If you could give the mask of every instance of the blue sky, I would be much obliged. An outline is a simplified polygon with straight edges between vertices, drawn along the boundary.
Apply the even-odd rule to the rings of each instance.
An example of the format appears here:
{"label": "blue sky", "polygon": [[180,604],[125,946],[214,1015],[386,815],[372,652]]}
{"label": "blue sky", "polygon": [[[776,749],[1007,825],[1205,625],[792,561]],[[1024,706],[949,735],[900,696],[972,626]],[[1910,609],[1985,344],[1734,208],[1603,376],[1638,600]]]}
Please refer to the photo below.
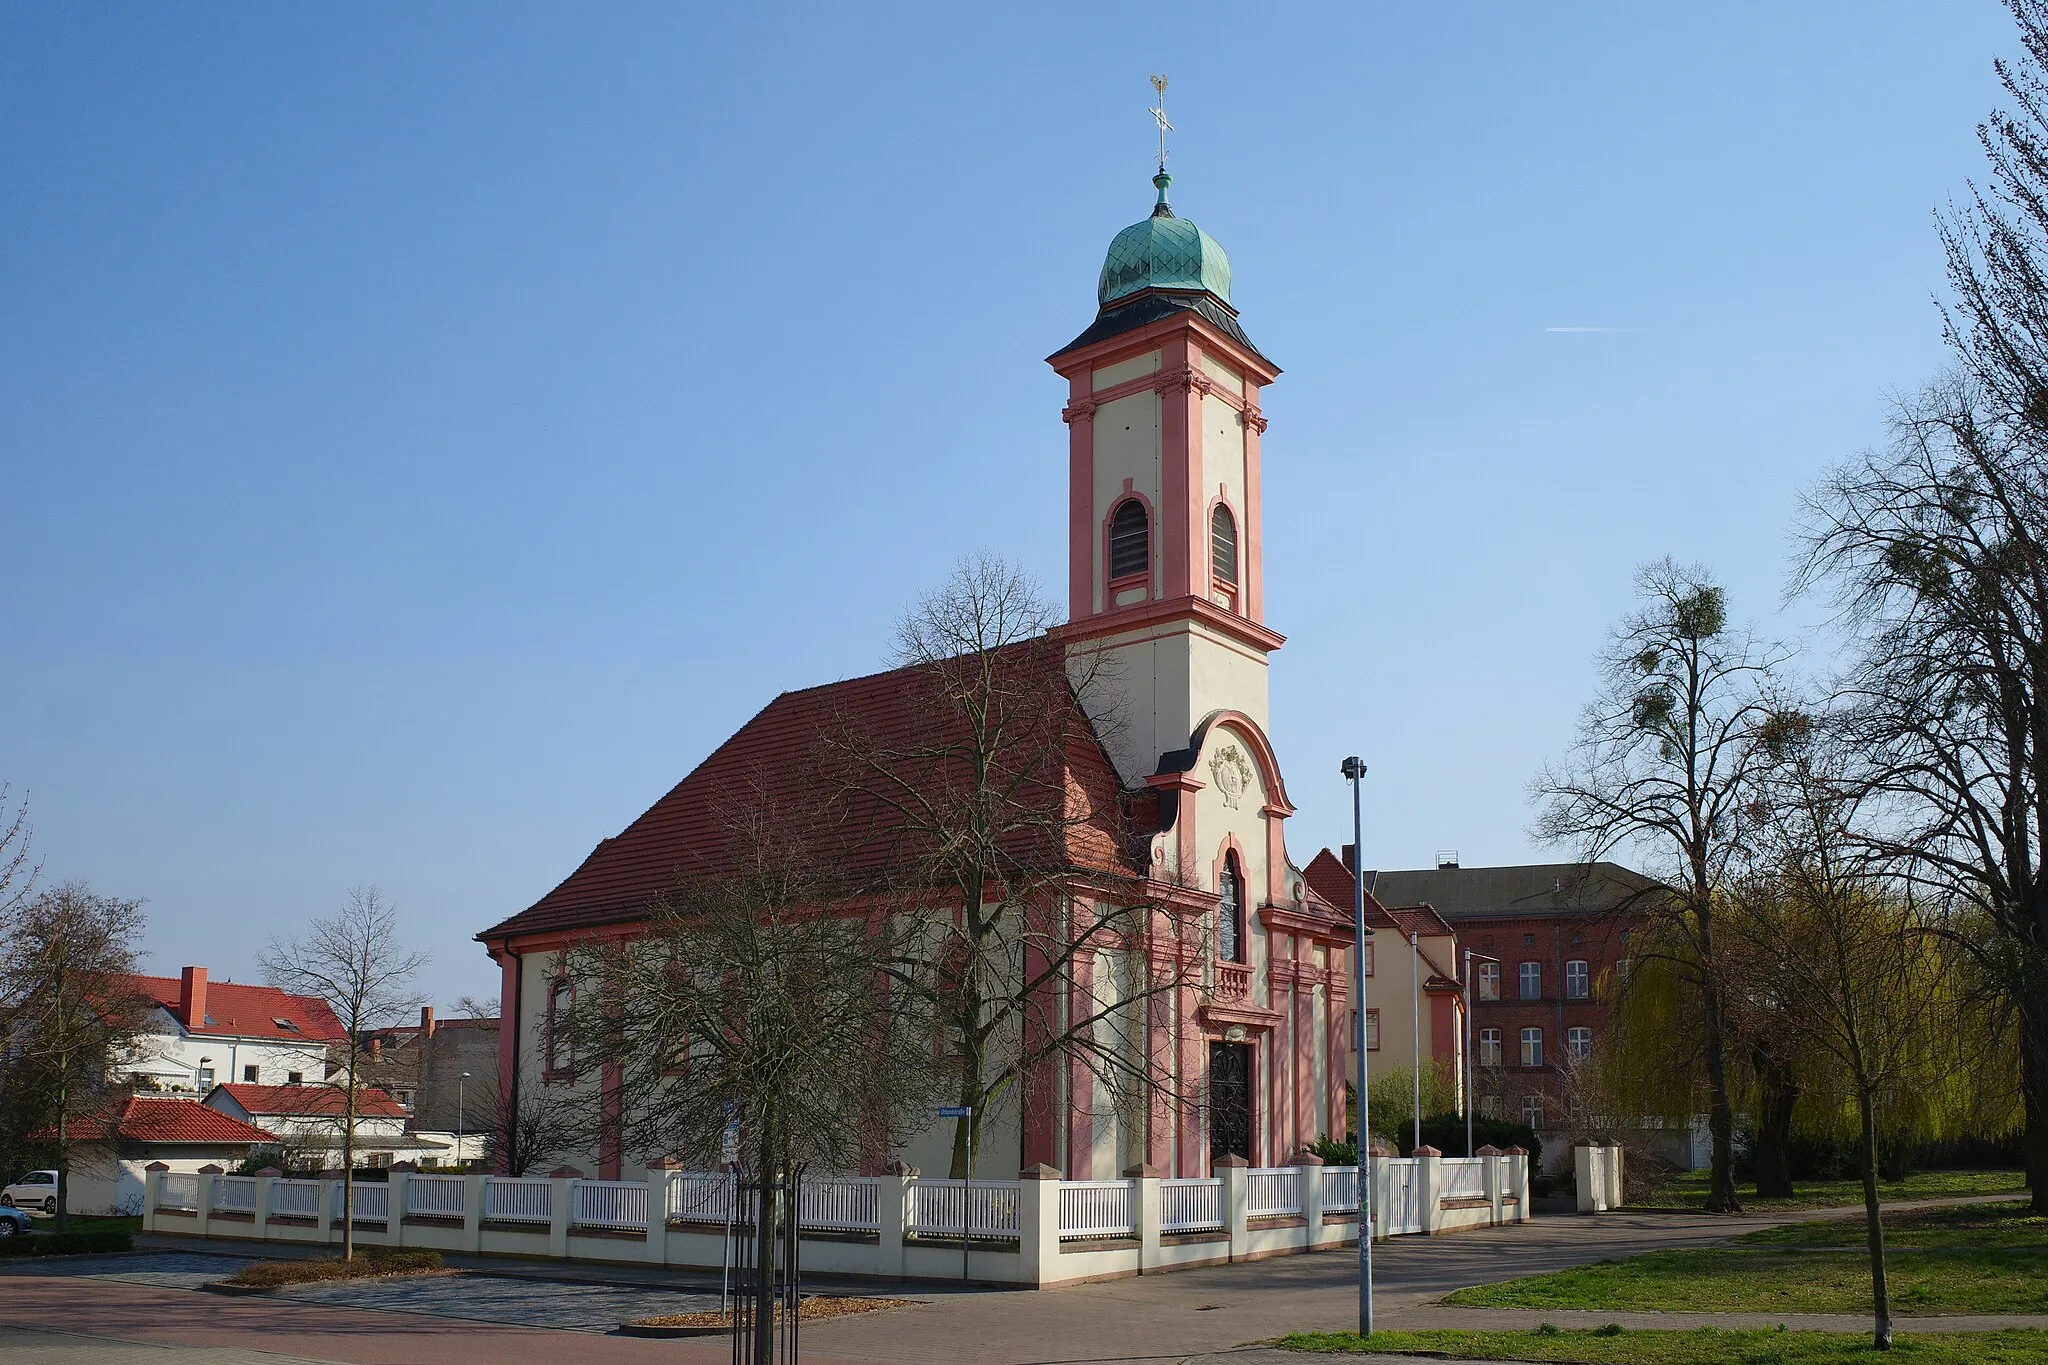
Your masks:
{"label": "blue sky", "polygon": [[1980,170],[1972,128],[1997,98],[1990,60],[2015,44],[1992,0],[1728,5],[931,6],[471,5],[0,6],[0,775],[30,794],[43,875],[149,899],[151,961],[253,980],[259,943],[372,883],[401,905],[441,1002],[496,986],[473,932],[538,897],[776,693],[883,665],[891,620],[961,554],[995,549],[1062,591],[1066,439],[1047,355],[1087,325],[1103,248],[1150,204],[1149,72],[1169,72],[1176,205],[1229,249],[1245,328],[1287,373],[1265,396],[1268,621],[1291,638],[1274,662],[1272,730],[1290,778],[1296,858],[1349,835],[1339,757],[1369,760],[1367,862],[1412,867],[1454,847],[1469,865],[1549,856],[1527,838],[1529,775],[1564,747],[1635,563],[1669,553],[1716,567],[1738,612],[1791,635],[1816,612],[1779,609],[1797,493],[1830,464],[1880,439],[1886,399],[1940,365],[1932,211]]}

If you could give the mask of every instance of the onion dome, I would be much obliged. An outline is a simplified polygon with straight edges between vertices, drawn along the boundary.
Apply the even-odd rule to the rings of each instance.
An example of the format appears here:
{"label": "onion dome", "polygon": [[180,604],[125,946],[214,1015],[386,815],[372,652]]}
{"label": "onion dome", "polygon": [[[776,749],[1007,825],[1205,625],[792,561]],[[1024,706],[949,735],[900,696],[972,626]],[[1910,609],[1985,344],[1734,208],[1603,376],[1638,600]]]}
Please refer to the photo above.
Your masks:
{"label": "onion dome", "polygon": [[1203,291],[1228,304],[1231,278],[1228,257],[1218,243],[1188,220],[1175,216],[1167,200],[1170,178],[1163,169],[1153,180],[1159,195],[1150,218],[1121,230],[1110,244],[1098,283],[1098,303],[1106,308],[1115,301],[1148,289]]}

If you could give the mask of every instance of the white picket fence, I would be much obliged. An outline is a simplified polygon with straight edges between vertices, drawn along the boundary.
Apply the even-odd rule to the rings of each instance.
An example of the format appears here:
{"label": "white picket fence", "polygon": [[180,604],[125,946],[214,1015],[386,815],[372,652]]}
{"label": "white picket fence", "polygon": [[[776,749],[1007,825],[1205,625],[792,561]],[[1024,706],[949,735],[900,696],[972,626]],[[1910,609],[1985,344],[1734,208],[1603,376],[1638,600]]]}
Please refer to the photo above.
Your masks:
{"label": "white picket fence", "polygon": [[1385,1158],[1382,1163],[1385,1173],[1385,1207],[1381,1214],[1382,1225],[1388,1235],[1418,1234],[1424,1230],[1424,1213],[1422,1201],[1420,1162],[1414,1158]]}
{"label": "white picket fence", "polygon": [[221,1175],[214,1178],[213,1209],[254,1215],[256,1209],[257,1181],[252,1177],[232,1176]]}
{"label": "white picket fence", "polygon": [[647,1185],[643,1182],[627,1182],[579,1180],[573,1186],[572,1221],[574,1225],[618,1229],[645,1229],[647,1225]]}
{"label": "white picket fence", "polygon": [[798,1219],[800,1228],[852,1232],[874,1232],[879,1230],[879,1180],[873,1177],[828,1177],[804,1180],[800,1186]]}
{"label": "white picket fence", "polygon": [[964,1182],[956,1180],[919,1178],[909,1186],[910,1232],[920,1236],[960,1236],[964,1231],[968,1238],[1006,1239],[1018,1236],[1018,1186],[1013,1182]]}
{"label": "white picket fence", "polygon": [[1161,1230],[1164,1234],[1219,1230],[1225,1226],[1221,1178],[1171,1178],[1161,1180]]}
{"label": "white picket fence", "polygon": [[1359,1169],[1355,1166],[1326,1166],[1323,1170],[1323,1208],[1331,1212],[1356,1212],[1358,1208]]}
{"label": "white picket fence", "polygon": [[[389,1186],[381,1182],[352,1182],[352,1202],[351,1217],[352,1221],[388,1222],[389,1204]],[[337,1209],[340,1203],[337,1184]]]}
{"label": "white picket fence", "polygon": [[445,1218],[462,1218],[465,1213],[465,1177],[415,1174],[406,1181],[405,1214]]}
{"label": "white picket fence", "polygon": [[162,1178],[159,1197],[159,1207],[183,1210],[197,1210],[199,1204],[200,1178],[197,1174],[167,1173]]}
{"label": "white picket fence", "polygon": [[1058,1199],[1058,1232],[1062,1240],[1131,1236],[1137,1227],[1132,1183],[1127,1180],[1108,1181],[1066,1181],[1061,1184]]}
{"label": "white picket fence", "polygon": [[1440,1162],[1441,1180],[1440,1199],[1481,1199],[1486,1197],[1485,1173],[1488,1157],[1445,1158]]}
{"label": "white picket fence", "polygon": [[548,1223],[552,1222],[552,1182],[548,1179],[487,1177],[484,1182],[485,1197],[483,1215],[487,1220],[505,1222]]}
{"label": "white picket fence", "polygon": [[1248,1172],[1248,1216],[1253,1218],[1297,1215],[1302,1212],[1299,1176],[1295,1168],[1255,1168]]}
{"label": "white picket fence", "polygon": [[701,1223],[723,1223],[727,1221],[733,1206],[736,1181],[732,1175],[718,1172],[677,1172],[669,1178],[667,1215],[672,1221]]}
{"label": "white picket fence", "polygon": [[321,1216],[322,1181],[313,1180],[276,1179],[272,1186],[272,1216],[315,1219]]}

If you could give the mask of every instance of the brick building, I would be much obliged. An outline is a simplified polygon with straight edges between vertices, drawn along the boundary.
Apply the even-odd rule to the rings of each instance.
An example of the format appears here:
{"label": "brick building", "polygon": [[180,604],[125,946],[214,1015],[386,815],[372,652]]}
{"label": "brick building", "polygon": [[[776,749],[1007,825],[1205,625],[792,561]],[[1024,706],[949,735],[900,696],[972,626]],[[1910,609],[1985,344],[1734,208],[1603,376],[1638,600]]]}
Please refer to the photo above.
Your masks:
{"label": "brick building", "polygon": [[1608,862],[1465,868],[1450,854],[1433,869],[1378,872],[1374,891],[1383,903],[1429,905],[1456,930],[1459,948],[1474,953],[1473,1018],[1474,1091],[1478,1113],[1525,1121],[1538,1130],[1562,1130],[1572,1126],[1571,1068],[1598,1048],[1610,1009],[1603,1001],[1607,980],[1627,954],[1629,938],[1658,884],[1636,872]]}

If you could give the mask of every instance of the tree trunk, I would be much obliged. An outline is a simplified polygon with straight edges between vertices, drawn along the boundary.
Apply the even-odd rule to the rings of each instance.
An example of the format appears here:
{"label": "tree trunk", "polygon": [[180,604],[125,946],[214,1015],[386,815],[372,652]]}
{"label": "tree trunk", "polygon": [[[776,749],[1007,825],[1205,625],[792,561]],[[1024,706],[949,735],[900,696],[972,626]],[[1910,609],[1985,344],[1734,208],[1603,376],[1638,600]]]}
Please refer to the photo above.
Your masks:
{"label": "tree trunk", "polygon": [[1789,1197],[1795,1193],[1790,1165],[1790,1152],[1793,1112],[1800,1092],[1790,1063],[1764,1047],[1757,1047],[1754,1059],[1761,1090],[1754,1154],[1756,1193],[1765,1197]]}
{"label": "tree trunk", "polygon": [[1892,1338],[1881,1212],[1878,1193],[1877,1140],[1873,1099],[1867,1087],[1860,1087],[1859,1102],[1862,1138],[1860,1168],[1864,1194],[1868,1252],[1871,1272],[1874,1315],[1874,1349],[1890,1350]]}
{"label": "tree trunk", "polygon": [[754,1365],[773,1365],[776,1299],[774,1295],[776,1262],[774,1247],[775,1211],[774,1183],[778,1166],[774,1157],[774,1136],[771,1121],[764,1119],[758,1173],[757,1204],[755,1214],[755,1264],[756,1276],[752,1330]]}
{"label": "tree trunk", "polygon": [[1734,1213],[1742,1211],[1735,1185],[1733,1166],[1734,1111],[1728,1083],[1725,1009],[1718,985],[1710,978],[1703,984],[1706,1063],[1710,1092],[1709,1119],[1711,1139],[1710,1184],[1705,1208],[1708,1213]]}
{"label": "tree trunk", "polygon": [[57,1122],[57,1184],[54,1192],[56,1203],[56,1228],[59,1233],[68,1230],[68,1204],[70,1189],[70,1145],[68,1135],[68,1085],[60,1083]]}

